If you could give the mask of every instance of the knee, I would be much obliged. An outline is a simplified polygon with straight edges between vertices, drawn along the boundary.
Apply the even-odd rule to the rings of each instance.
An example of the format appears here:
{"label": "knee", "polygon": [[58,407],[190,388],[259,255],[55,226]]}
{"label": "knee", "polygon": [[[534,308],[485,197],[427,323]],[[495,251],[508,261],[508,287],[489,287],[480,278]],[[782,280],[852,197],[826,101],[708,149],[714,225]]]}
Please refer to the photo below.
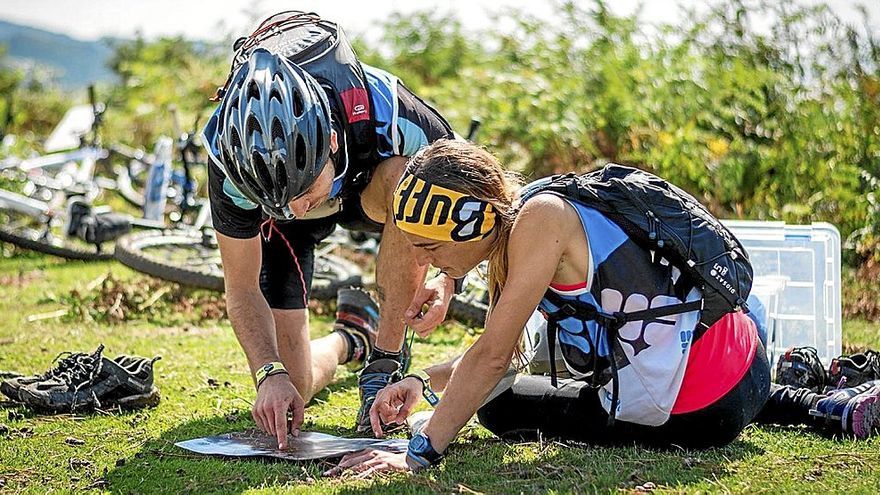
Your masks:
{"label": "knee", "polygon": [[501,439],[515,441],[534,441],[538,436],[538,431],[533,428],[523,428],[515,413],[520,409],[513,404],[513,394],[511,390],[507,390],[481,407],[477,412],[477,418],[481,425]]}

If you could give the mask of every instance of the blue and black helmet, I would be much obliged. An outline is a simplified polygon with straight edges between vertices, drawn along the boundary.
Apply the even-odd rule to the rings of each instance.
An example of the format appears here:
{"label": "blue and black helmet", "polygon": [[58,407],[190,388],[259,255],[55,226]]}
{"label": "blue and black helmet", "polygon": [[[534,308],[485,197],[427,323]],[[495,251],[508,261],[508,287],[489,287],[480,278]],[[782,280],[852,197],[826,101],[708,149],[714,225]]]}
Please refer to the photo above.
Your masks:
{"label": "blue and black helmet", "polygon": [[218,150],[228,178],[237,189],[250,200],[260,205],[266,213],[276,218],[291,218],[287,203],[310,188],[327,163],[330,151],[331,113],[326,93],[315,79],[298,66],[263,48],[254,50],[232,78],[220,104],[216,129]]}

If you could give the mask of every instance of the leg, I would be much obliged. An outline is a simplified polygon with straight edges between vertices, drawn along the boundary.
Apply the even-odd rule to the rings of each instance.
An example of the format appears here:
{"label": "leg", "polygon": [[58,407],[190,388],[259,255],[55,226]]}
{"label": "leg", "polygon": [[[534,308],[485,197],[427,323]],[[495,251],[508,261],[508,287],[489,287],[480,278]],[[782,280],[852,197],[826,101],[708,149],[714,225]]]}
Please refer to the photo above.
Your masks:
{"label": "leg", "polygon": [[607,426],[608,415],[601,406],[596,390],[583,382],[571,380],[561,380],[557,389],[552,386],[548,376],[519,375],[511,388],[502,393],[479,409],[477,415],[481,424],[498,436],[507,440],[527,441],[536,439],[540,436],[596,443],[611,438]]}
{"label": "leg", "polygon": [[289,373],[292,382],[306,402],[317,392],[332,380],[336,367],[348,354],[347,342],[337,333],[310,342],[309,317],[307,306],[308,290],[311,284],[314,267],[314,248],[318,241],[328,235],[335,226],[330,220],[317,220],[280,223],[262,243],[263,259],[260,277],[261,290],[273,313],[279,354]]}
{"label": "leg", "polygon": [[348,355],[348,344],[342,335],[337,332],[309,341],[308,311],[304,309],[288,310],[273,309],[273,314],[275,321],[279,353],[290,374],[290,378],[306,403],[315,394],[331,382],[338,365],[344,363]]}
{"label": "leg", "polygon": [[880,428],[880,380],[874,380],[855,387],[828,391],[825,395],[814,393],[808,389],[795,389],[791,387],[775,385],[770,400],[758,419],[760,422],[782,424],[801,424],[810,426],[830,434],[845,434],[861,439],[876,435]]}
{"label": "leg", "polygon": [[608,426],[608,415],[601,406],[597,391],[582,382],[567,380],[561,381],[559,388],[553,388],[547,376],[519,376],[511,388],[478,410],[478,418],[485,427],[500,437],[507,439],[527,440],[537,438],[539,431],[542,436],[602,444],[628,444],[637,443],[660,447],[668,447],[674,444],[685,447],[702,448],[724,445],[732,441],[753,418],[766,400],[769,383],[769,365],[761,346],[749,371],[736,387],[714,404],[695,412],[673,416],[662,426],[647,426],[620,421]]}
{"label": "leg", "polygon": [[755,423],[766,424],[792,425],[811,424],[812,419],[808,412],[813,408],[822,396],[807,388],[799,388],[773,383],[770,387],[770,395],[766,404],[755,419]]}

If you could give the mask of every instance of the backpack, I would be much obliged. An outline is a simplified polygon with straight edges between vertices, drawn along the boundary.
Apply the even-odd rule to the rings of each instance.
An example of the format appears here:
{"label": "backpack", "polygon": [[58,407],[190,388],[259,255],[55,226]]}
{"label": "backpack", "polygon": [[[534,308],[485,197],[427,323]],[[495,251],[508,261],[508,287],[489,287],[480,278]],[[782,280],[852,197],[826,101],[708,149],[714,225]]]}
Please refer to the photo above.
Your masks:
{"label": "backpack", "polygon": [[[746,300],[751,289],[753,270],[746,251],[738,239],[691,195],[657,176],[631,167],[610,164],[599,170],[581,175],[572,173],[553,176],[529,186],[521,195],[521,204],[540,192],[552,192],[597,210],[623,230],[636,244],[653,253],[654,260],[666,259],[699,287],[704,295],[701,300],[632,312],[617,312],[609,314],[586,302],[565,300],[549,289],[544,297],[560,310],[548,314],[548,346],[553,353],[559,321],[571,317],[586,321],[595,321],[613,334],[629,321],[650,320],[701,309],[701,327],[695,333],[694,340],[724,314],[738,310],[748,311]],[[609,422],[613,422],[617,404],[617,359],[612,355],[610,361],[614,391]],[[551,355],[551,379],[556,386],[555,359]]]}
{"label": "backpack", "polygon": [[365,186],[374,166],[378,163],[375,116],[369,89],[363,69],[342,28],[335,23],[323,19],[316,14],[290,10],[266,18],[249,36],[237,39],[233,45],[234,53],[230,73],[224,86],[220,87],[212,100],[219,101],[223,96],[233,76],[240,66],[245,63],[253,50],[259,47],[281,55],[305,70],[320,83],[327,93],[332,105],[344,112],[343,125],[350,167],[357,167],[346,174],[346,182]]}

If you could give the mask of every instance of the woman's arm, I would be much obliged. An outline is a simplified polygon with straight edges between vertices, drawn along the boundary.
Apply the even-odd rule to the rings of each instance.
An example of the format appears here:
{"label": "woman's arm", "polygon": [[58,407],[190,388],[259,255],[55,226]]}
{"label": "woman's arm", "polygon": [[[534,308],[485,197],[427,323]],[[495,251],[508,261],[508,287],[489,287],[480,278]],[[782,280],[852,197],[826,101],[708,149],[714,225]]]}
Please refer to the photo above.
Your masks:
{"label": "woman's arm", "polygon": [[562,199],[552,196],[539,196],[528,202],[514,224],[508,246],[509,267],[507,280],[498,302],[489,316],[484,334],[464,354],[453,370],[443,398],[424,431],[436,451],[443,452],[461,428],[473,415],[507,370],[514,350],[521,337],[523,327],[539,302],[555,274],[570,234],[568,227],[566,207]]}

